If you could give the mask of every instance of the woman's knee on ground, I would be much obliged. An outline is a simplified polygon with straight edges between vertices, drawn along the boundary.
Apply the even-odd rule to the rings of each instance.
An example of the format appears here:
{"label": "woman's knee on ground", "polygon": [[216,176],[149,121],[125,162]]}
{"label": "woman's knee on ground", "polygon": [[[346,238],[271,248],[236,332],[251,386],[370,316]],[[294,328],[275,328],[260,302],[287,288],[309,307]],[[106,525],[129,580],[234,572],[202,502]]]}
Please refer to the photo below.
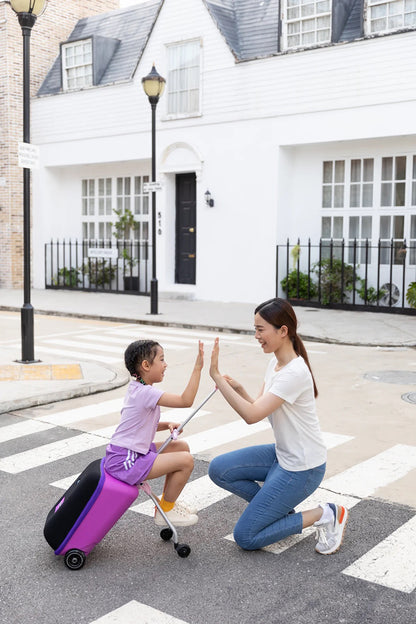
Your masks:
{"label": "woman's knee on ground", "polygon": [[233,535],[235,541],[239,547],[245,550],[255,550],[258,548],[255,544],[255,539],[247,533],[247,529],[245,529],[237,523],[234,529]]}

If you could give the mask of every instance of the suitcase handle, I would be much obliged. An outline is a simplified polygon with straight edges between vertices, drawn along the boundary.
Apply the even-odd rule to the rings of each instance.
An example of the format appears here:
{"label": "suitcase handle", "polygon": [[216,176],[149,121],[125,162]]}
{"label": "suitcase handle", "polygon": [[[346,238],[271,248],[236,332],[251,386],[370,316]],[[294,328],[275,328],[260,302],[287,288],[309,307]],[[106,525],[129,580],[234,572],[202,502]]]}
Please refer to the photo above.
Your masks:
{"label": "suitcase handle", "polygon": [[162,452],[169,444],[172,440],[176,440],[178,436],[187,424],[193,417],[207,402],[215,393],[218,390],[216,386],[211,392],[204,400],[186,419],[178,428],[173,430],[169,437],[167,438],[158,451],[158,454]]}

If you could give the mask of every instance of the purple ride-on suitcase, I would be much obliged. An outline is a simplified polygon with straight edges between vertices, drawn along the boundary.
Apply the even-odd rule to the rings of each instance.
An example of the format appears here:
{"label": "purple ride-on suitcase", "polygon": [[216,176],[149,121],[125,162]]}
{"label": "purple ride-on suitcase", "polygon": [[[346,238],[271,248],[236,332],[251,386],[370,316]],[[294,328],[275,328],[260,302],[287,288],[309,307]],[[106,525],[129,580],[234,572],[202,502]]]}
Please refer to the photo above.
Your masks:
{"label": "purple ride-on suitcase", "polygon": [[53,548],[56,555],[63,555],[66,566],[71,569],[80,569],[84,564],[87,556],[91,551],[103,538],[138,496],[138,488],[116,479],[104,471],[104,459],[97,459],[88,465],[76,480],[51,509],[45,522],[44,535],[47,542]]}

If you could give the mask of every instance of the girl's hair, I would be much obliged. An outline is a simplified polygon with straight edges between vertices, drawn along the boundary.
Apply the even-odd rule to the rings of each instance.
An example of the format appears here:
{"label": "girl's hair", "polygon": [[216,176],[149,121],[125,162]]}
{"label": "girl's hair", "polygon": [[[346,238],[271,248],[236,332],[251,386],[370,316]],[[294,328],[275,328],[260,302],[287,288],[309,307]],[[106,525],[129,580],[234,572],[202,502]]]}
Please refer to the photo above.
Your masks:
{"label": "girl's hair", "polygon": [[259,313],[264,320],[278,329],[282,326],[286,326],[288,330],[288,335],[293,345],[295,352],[303,358],[311,372],[315,398],[319,395],[305,347],[301,339],[297,333],[297,318],[292,306],[288,301],[278,298],[273,298],[257,306],[254,313]]}
{"label": "girl's hair", "polygon": [[124,356],[125,365],[131,376],[136,377],[139,373],[139,368],[144,360],[146,360],[151,364],[156,356],[158,347],[160,347],[159,343],[151,340],[139,340],[130,344],[125,351]]}

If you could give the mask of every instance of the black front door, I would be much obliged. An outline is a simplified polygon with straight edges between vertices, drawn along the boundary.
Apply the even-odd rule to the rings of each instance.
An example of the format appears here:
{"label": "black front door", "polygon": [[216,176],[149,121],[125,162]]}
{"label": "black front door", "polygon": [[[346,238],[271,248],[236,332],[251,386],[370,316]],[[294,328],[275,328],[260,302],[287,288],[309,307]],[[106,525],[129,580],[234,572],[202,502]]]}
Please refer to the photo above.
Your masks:
{"label": "black front door", "polygon": [[182,284],[195,284],[196,280],[196,178],[194,173],[176,174],[176,248],[175,271],[175,282]]}

